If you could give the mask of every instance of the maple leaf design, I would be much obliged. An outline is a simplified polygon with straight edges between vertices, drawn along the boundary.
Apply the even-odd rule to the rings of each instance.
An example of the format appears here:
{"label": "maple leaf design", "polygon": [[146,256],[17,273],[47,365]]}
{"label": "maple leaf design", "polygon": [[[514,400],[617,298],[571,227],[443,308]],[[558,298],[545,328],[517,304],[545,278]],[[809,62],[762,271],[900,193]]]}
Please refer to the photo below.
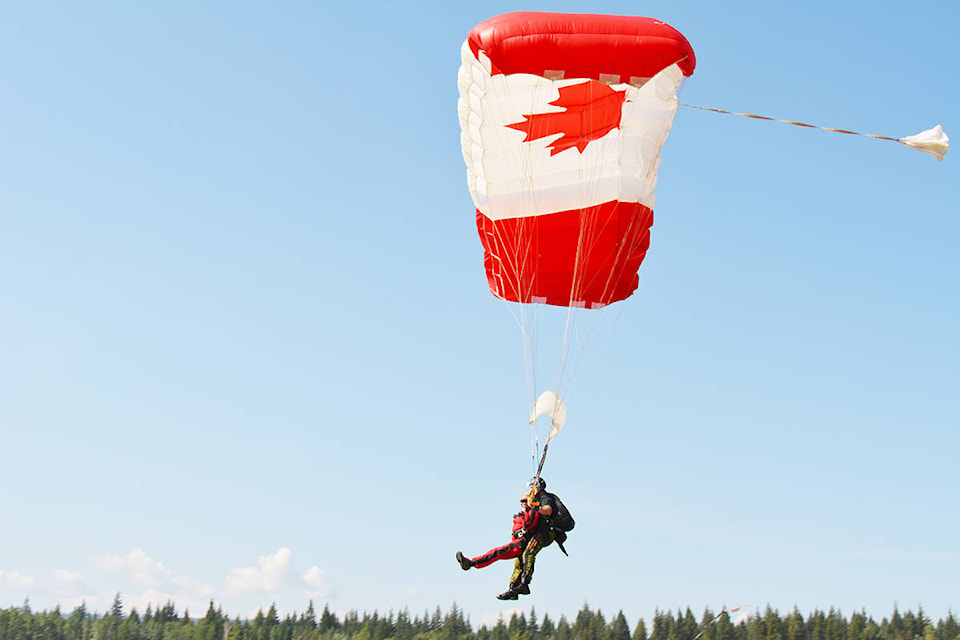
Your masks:
{"label": "maple leaf design", "polygon": [[626,98],[626,91],[617,91],[598,81],[588,80],[583,83],[560,87],[558,98],[548,104],[564,108],[564,112],[556,112],[524,115],[524,121],[505,125],[526,134],[525,142],[562,133],[563,135],[549,144],[552,156],[565,150],[575,147],[582,153],[590,142],[602,137],[620,125],[623,105]]}

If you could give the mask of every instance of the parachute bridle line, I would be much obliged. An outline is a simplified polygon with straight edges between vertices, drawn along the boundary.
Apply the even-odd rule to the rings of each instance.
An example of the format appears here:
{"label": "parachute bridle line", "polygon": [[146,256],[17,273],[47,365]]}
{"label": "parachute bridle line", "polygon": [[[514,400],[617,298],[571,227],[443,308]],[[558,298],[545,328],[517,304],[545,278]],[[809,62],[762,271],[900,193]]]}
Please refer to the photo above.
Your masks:
{"label": "parachute bridle line", "polygon": [[942,161],[947,153],[949,146],[949,137],[944,133],[939,125],[931,129],[912,136],[908,136],[900,138],[876,134],[863,133],[851,130],[816,125],[797,121],[781,119],[756,114],[737,112],[683,103],[679,106],[715,113],[744,117],[752,119],[770,121],[794,126],[888,141],[898,142],[908,147],[922,151]]}
{"label": "parachute bridle line", "polygon": [[796,126],[851,135],[856,135],[876,139],[900,142],[901,139],[882,135],[861,133],[856,131],[822,126],[796,121],[781,119],[755,114],[730,111],[714,108],[682,103],[681,106],[715,113],[738,116],[753,119],[769,121]]}
{"label": "parachute bridle line", "polygon": [[691,640],[699,640],[708,629],[718,621],[726,614],[736,612],[744,608],[752,606],[753,605],[740,605],[740,606],[722,609],[718,614],[707,623],[702,625],[702,629]]}

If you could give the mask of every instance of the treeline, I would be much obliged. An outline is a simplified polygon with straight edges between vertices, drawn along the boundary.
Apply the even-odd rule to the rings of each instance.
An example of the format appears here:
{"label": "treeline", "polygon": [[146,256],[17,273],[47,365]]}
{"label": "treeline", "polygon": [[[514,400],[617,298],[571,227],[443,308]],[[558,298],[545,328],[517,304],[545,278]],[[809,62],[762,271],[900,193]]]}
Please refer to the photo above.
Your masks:
{"label": "treeline", "polygon": [[261,609],[252,620],[231,619],[211,602],[203,618],[191,618],[188,610],[179,615],[172,603],[140,613],[135,608],[126,613],[118,594],[108,614],[90,613],[83,604],[66,615],[57,607],[51,611],[33,612],[27,602],[21,607],[0,610],[0,640],[960,640],[960,623],[952,612],[935,623],[921,611],[901,613],[895,608],[891,616],[878,622],[863,612],[846,617],[837,610],[815,611],[805,617],[796,609],[784,617],[768,606],[765,611],[736,624],[725,611],[717,614],[707,609],[698,619],[689,608],[683,612],[657,611],[649,626],[641,618],[631,631],[622,611],[608,621],[600,610],[593,611],[586,604],[572,621],[561,615],[556,622],[547,615],[539,617],[533,607],[528,613],[515,613],[491,627],[482,624],[476,631],[456,604],[445,614],[438,609],[413,617],[406,610],[385,615],[350,612],[339,618],[326,606],[318,616],[312,602],[306,611],[280,617],[274,605],[265,612]]}

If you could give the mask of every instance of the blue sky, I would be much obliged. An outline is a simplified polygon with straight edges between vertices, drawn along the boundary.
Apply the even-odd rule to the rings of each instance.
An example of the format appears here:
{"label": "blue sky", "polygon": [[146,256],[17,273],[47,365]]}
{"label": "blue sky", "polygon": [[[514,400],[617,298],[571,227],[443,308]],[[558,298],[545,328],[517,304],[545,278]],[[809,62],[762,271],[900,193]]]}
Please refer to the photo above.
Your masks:
{"label": "blue sky", "polygon": [[[459,142],[456,77],[461,43],[474,23],[520,9],[650,15],[683,31],[697,52],[698,68],[683,89],[683,102],[900,137],[940,124],[957,133],[960,5],[952,2],[891,3],[595,2],[256,3],[24,3],[6,8],[0,30],[0,297],[0,487],[0,606],[107,608],[118,591],[129,607],[173,602],[199,616],[211,598],[235,616],[275,603],[285,613],[327,603],[334,610],[427,612],[456,603],[479,625],[518,605],[495,601],[510,575],[506,564],[463,574],[453,559],[458,548],[473,556],[506,541],[519,490],[532,472],[522,345],[510,312],[487,292]],[[663,152],[652,241],[636,295],[617,307],[568,400],[568,425],[552,445],[544,475],[578,518],[567,558],[548,548],[522,609],[572,617],[583,604],[635,620],[661,609],[767,603],[783,611],[833,607],[880,616],[920,606],[935,618],[957,608],[960,375],[957,169],[900,145],[681,108]],[[555,351],[540,345],[546,367]]]}

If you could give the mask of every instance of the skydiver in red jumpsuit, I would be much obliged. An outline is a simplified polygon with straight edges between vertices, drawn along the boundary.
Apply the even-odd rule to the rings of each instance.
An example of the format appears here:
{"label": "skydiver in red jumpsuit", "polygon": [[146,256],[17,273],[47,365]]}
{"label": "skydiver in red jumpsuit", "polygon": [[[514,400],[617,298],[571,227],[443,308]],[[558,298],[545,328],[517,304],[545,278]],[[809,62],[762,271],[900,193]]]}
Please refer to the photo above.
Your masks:
{"label": "skydiver in red jumpsuit", "polygon": [[[529,495],[525,494],[521,499],[522,510],[513,516],[512,539],[509,543],[491,550],[474,558],[466,558],[462,552],[458,551],[456,557],[462,569],[466,571],[472,567],[483,568],[499,560],[515,559],[514,571],[507,591],[496,596],[502,600],[516,600],[518,596],[530,593],[529,584],[533,574],[536,553],[553,542],[554,534],[545,516],[552,515],[552,505],[541,503],[534,507],[529,506]],[[533,491],[535,500],[542,497],[543,491]]]}

